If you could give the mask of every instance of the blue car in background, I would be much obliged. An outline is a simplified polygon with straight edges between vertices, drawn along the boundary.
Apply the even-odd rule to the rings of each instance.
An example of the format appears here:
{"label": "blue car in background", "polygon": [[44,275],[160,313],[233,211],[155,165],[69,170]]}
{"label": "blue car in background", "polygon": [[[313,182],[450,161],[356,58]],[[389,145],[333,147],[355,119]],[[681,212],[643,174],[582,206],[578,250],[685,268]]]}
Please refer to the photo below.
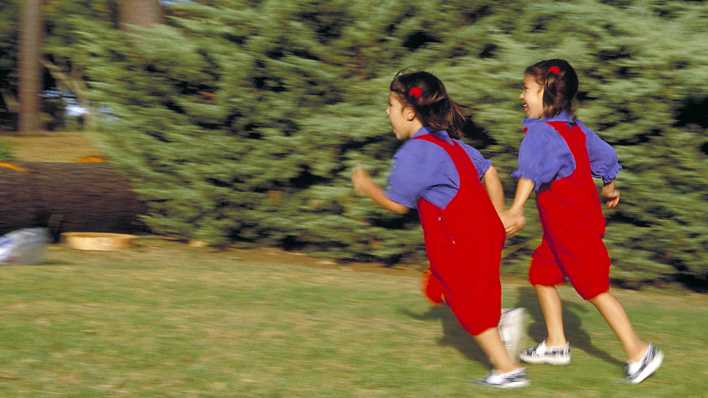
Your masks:
{"label": "blue car in background", "polygon": [[41,92],[41,96],[42,102],[41,106],[42,112],[49,116],[48,120],[43,121],[46,123],[47,129],[52,130],[68,127],[83,127],[84,118],[89,112],[87,108],[81,106],[75,94],[57,89],[48,89]]}

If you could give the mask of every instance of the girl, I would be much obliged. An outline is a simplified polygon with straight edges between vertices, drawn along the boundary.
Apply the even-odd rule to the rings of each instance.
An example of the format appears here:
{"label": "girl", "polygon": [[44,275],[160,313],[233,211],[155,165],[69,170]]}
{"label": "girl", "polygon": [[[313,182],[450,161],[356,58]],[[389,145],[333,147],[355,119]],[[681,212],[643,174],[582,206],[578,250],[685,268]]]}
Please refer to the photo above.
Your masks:
{"label": "girl", "polygon": [[473,335],[492,363],[494,370],[479,383],[502,388],[522,387],[528,384],[525,370],[511,359],[500,337],[498,328],[501,306],[499,271],[501,252],[505,239],[504,227],[497,214],[503,207],[503,193],[501,183],[494,167],[476,150],[458,140],[465,120],[458,106],[450,99],[442,82],[429,72],[413,72],[396,75],[390,85],[387,112],[393,131],[397,139],[406,141],[396,153],[387,189],[383,191],[362,168],[356,168],[352,176],[353,184],[357,192],[370,198],[387,210],[401,214],[417,208],[423,228],[426,250],[430,265],[429,276],[423,290],[430,300],[437,303],[446,302],[463,327]]}
{"label": "girl", "polygon": [[516,233],[524,225],[523,208],[532,191],[536,191],[537,204],[543,228],[543,239],[533,254],[528,278],[535,288],[545,320],[548,334],[545,341],[523,352],[520,358],[526,363],[570,364],[570,349],[563,330],[561,302],[555,286],[569,280],[579,294],[597,308],[622,343],[629,362],[625,368],[627,380],[632,383],[639,383],[655,372],[662,363],[663,355],[657,348],[640,340],[634,331],[622,306],[609,291],[609,277],[610,259],[603,242],[605,223],[597,190],[592,177],[602,177],[604,185],[601,191],[609,209],[616,207],[621,199],[614,180],[620,169],[614,150],[573,115],[572,102],[578,90],[578,77],[568,61],[553,59],[536,63],[525,70],[521,98],[527,118],[524,122],[525,137],[521,144],[517,171],[513,175],[519,179],[513,206],[502,215],[508,235]]}

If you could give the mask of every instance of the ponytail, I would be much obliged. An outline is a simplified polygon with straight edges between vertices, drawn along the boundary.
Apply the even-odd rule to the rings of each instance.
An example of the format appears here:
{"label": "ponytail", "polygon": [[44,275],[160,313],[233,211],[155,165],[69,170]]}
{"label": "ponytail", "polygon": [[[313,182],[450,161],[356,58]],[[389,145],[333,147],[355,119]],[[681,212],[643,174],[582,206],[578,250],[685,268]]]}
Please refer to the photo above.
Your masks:
{"label": "ponytail", "polygon": [[407,73],[398,72],[390,84],[390,91],[396,93],[404,105],[413,107],[422,124],[434,130],[446,130],[452,138],[461,138],[463,134],[463,127],[467,120],[460,105],[455,102],[450,98],[442,81],[430,73],[420,71]]}
{"label": "ponytail", "polygon": [[564,112],[573,113],[573,102],[578,90],[578,78],[576,73],[572,66],[566,61],[561,59],[553,59],[541,61],[528,67],[523,74],[533,76],[537,83],[544,87],[543,102],[544,117],[552,117]]}

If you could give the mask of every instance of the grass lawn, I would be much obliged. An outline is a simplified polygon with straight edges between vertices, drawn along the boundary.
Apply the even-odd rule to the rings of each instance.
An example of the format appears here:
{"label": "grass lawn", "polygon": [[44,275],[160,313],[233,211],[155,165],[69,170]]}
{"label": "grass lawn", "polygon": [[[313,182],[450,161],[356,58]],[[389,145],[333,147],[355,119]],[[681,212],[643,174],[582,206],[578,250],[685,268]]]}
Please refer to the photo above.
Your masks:
{"label": "grass lawn", "polygon": [[[574,348],[573,364],[567,367],[529,366],[532,387],[511,392],[491,390],[470,383],[488,372],[484,357],[445,307],[431,308],[419,294],[417,275],[407,272],[359,272],[305,257],[265,250],[217,252],[149,239],[135,250],[109,253],[76,252],[58,245],[51,249],[47,263],[39,266],[0,266],[0,397],[387,397],[685,397],[708,397],[708,308],[706,296],[682,291],[616,291],[641,335],[659,345],[666,355],[663,369],[638,387],[621,383],[623,357],[619,345],[599,314],[567,288],[563,290],[567,330]],[[543,325],[532,290],[524,283],[510,282],[505,285],[505,305],[526,307],[530,311],[529,336],[542,337]]]}

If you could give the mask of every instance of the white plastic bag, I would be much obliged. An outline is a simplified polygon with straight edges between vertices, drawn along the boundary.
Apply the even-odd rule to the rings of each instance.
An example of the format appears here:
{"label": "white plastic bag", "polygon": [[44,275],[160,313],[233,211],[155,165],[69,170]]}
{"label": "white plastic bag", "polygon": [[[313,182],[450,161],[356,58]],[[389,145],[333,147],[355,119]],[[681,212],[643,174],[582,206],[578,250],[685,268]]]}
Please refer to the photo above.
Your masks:
{"label": "white plastic bag", "polygon": [[49,242],[49,234],[47,228],[27,228],[14,231],[0,237],[0,263],[25,264],[35,264],[44,260],[46,252],[46,248]]}

